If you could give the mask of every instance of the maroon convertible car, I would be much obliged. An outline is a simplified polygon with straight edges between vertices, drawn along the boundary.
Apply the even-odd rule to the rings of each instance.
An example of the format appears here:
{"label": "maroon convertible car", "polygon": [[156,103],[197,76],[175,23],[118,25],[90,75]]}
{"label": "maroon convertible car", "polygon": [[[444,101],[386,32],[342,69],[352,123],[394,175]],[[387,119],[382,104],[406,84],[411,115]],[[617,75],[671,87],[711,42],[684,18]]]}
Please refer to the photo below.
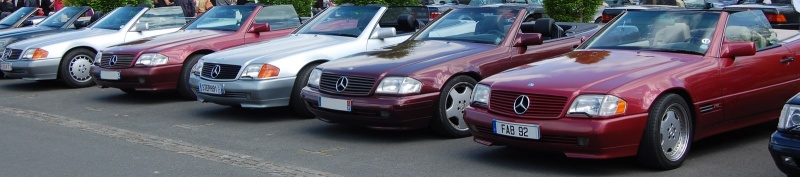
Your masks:
{"label": "maroon convertible car", "polygon": [[563,55],[579,45],[581,41],[600,29],[596,24],[556,23],[551,19],[539,19],[534,22],[522,22],[528,12],[524,8],[512,7],[484,8],[463,8],[450,11],[403,43],[378,51],[367,53],[322,64],[312,71],[308,84],[302,91],[303,98],[307,101],[307,108],[323,121],[358,125],[381,129],[405,129],[424,128],[429,126],[443,135],[450,137],[463,137],[471,134],[463,120],[463,112],[470,100],[470,95],[475,84],[481,79],[513,67],[547,58]]}
{"label": "maroon convertible car", "polygon": [[298,16],[291,5],[264,6],[256,5],[246,5],[242,6],[218,6],[205,13],[182,30],[177,32],[125,43],[110,47],[98,54],[90,72],[99,86],[118,88],[127,93],[135,93],[141,91],[152,91],[177,89],[180,94],[188,99],[195,99],[195,96],[187,82],[193,65],[203,56],[221,50],[241,45],[259,42],[287,35],[300,25]]}
{"label": "maroon convertible car", "polygon": [[799,91],[800,63],[793,62],[800,52],[800,37],[797,30],[773,30],[762,11],[627,11],[577,49],[565,56],[533,63],[484,79],[475,87],[470,107],[465,111],[465,119],[472,130],[476,142],[486,145],[506,145],[532,149],[563,152],[567,157],[600,159],[635,156],[642,164],[659,169],[674,169],[681,165],[690,149],[692,142],[718,133],[776,119],[786,101]]}

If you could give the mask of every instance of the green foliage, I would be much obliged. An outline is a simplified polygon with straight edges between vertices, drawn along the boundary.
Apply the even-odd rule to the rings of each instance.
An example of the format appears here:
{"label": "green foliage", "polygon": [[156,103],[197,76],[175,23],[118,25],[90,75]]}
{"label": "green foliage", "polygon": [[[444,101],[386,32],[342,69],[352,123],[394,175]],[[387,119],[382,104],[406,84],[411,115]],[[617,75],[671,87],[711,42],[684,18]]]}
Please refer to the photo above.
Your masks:
{"label": "green foliage", "polygon": [[123,5],[129,4],[135,6],[142,3],[152,4],[152,0],[63,0],[64,4],[68,6],[90,6],[96,11],[101,11],[106,13],[111,11],[118,7],[125,6]]}
{"label": "green foliage", "polygon": [[[312,4],[316,1],[314,0],[258,0],[258,3],[269,5],[292,4],[299,16],[304,17],[306,17],[311,16],[311,12]],[[253,2],[253,0],[249,1]]]}
{"label": "green foliage", "polygon": [[358,5],[379,4],[384,4],[392,6],[417,6],[421,5],[421,1],[419,0],[334,0],[334,1],[337,5],[342,4],[350,3],[351,4]]}
{"label": "green foliage", "polygon": [[557,21],[572,22],[592,22],[596,19],[592,19],[593,15],[597,13],[598,7],[602,5],[603,0],[544,0],[543,5],[547,15]]}

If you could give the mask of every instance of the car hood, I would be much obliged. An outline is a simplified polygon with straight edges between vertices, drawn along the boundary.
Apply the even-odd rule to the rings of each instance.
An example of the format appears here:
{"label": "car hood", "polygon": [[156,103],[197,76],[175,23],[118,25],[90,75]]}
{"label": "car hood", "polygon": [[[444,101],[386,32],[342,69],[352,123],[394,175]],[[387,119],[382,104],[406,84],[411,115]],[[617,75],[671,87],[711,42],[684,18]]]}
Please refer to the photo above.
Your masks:
{"label": "car hood", "polygon": [[205,40],[227,36],[235,33],[235,31],[202,30],[184,30],[166,34],[124,43],[115,45],[110,47],[103,52],[132,52],[137,53],[149,49],[153,52],[159,51],[173,47],[192,44],[201,43]]}
{"label": "car hood", "polygon": [[[81,39],[89,37],[97,37],[102,35],[113,34],[119,31],[118,30],[98,29],[94,29],[89,28],[81,30],[72,31],[56,34],[35,38],[25,40],[14,43],[8,46],[17,49],[22,49],[30,47],[41,47],[57,43]],[[114,40],[121,40],[119,39],[111,39]]]}
{"label": "car hood", "polygon": [[585,92],[598,93],[607,93],[617,87],[635,80],[644,78],[649,75],[669,70],[678,66],[700,61],[701,56],[685,54],[679,54],[660,52],[644,52],[616,50],[582,50],[568,53],[564,56],[521,66],[485,79],[480,83],[491,85],[493,90],[522,91],[529,93],[543,93],[568,97],[575,93]]}
{"label": "car hood", "polygon": [[415,71],[419,71],[432,66],[496,48],[494,45],[480,44],[465,42],[430,40],[425,41],[409,40],[394,46],[384,48],[380,50],[362,53],[326,63],[320,66],[326,72],[334,72],[343,74],[377,78],[385,74],[398,75],[407,75]]}
{"label": "car hood", "polygon": [[642,10],[651,10],[670,9],[685,9],[683,8],[678,6],[664,5],[625,5],[627,6],[609,7],[604,9],[609,10],[625,10],[629,9]]}
{"label": "car hood", "polygon": [[203,57],[204,62],[224,63],[229,64],[240,65],[255,61],[266,63],[286,57],[299,54],[311,55],[316,49],[332,47],[336,47],[340,44],[342,44],[357,40],[356,38],[350,37],[319,35],[312,35],[304,34],[296,35],[292,34],[287,36],[271,40],[237,47],[210,54]]}
{"label": "car hood", "polygon": [[45,31],[55,30],[59,28],[54,28],[41,26],[37,26],[35,27],[26,27],[9,29],[1,31],[0,32],[0,38],[12,37],[15,36],[24,34],[35,33]]}

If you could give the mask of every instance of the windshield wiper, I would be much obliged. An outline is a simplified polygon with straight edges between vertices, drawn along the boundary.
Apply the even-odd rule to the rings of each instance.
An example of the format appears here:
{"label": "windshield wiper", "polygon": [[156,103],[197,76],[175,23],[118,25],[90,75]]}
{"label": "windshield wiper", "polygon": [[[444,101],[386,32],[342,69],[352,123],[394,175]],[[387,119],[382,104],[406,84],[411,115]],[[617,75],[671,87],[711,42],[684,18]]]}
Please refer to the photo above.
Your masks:
{"label": "windshield wiper", "polygon": [[688,50],[676,49],[642,49],[640,50],[647,51],[651,51],[666,52],[681,53],[685,54],[689,54],[704,55],[704,53],[702,53],[695,51]]}

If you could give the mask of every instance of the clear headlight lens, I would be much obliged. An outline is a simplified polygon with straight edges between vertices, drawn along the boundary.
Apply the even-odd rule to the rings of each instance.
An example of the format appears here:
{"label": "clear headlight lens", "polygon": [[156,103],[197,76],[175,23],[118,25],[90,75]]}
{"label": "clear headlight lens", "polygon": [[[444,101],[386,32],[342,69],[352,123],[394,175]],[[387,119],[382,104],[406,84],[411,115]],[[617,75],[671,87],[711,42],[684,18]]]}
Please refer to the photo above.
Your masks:
{"label": "clear headlight lens", "polygon": [[23,56],[21,57],[24,59],[32,59],[30,60],[41,59],[46,58],[48,54],[48,50],[47,52],[46,50],[39,48],[35,49],[32,49],[26,50]]}
{"label": "clear headlight lens", "polygon": [[474,104],[479,104],[488,105],[488,100],[490,93],[490,87],[486,85],[481,84],[477,84],[472,94],[472,99],[471,103]]}
{"label": "clear headlight lens", "polygon": [[591,116],[608,116],[622,114],[624,113],[627,107],[627,103],[623,100],[615,96],[609,95],[579,95],[573,102],[571,106],[568,111],[568,114],[585,114]]}
{"label": "clear headlight lens", "polygon": [[162,65],[167,63],[169,59],[167,56],[161,54],[155,53],[147,53],[140,55],[136,62],[136,65],[141,66],[153,66]]}
{"label": "clear headlight lens", "polygon": [[102,51],[101,51],[99,52],[98,52],[94,59],[93,64],[99,66],[102,61]]}
{"label": "clear headlight lens", "polygon": [[193,66],[192,71],[192,73],[199,76],[201,75],[204,62],[203,61],[199,61]]}
{"label": "clear headlight lens", "polygon": [[415,79],[407,77],[386,77],[381,81],[376,90],[376,93],[387,94],[400,94],[419,93],[421,89],[422,83]]}
{"label": "clear headlight lens", "polygon": [[779,117],[779,119],[778,130],[782,130],[791,131],[796,128],[800,126],[800,105],[798,105],[786,104],[783,108]]}
{"label": "clear headlight lens", "polygon": [[318,88],[319,88],[319,86],[322,70],[320,69],[313,69],[311,73],[308,80],[307,84],[309,87]]}
{"label": "clear headlight lens", "polygon": [[268,64],[249,64],[245,69],[241,76],[242,78],[259,79],[263,79],[278,76],[280,70],[278,67]]}

